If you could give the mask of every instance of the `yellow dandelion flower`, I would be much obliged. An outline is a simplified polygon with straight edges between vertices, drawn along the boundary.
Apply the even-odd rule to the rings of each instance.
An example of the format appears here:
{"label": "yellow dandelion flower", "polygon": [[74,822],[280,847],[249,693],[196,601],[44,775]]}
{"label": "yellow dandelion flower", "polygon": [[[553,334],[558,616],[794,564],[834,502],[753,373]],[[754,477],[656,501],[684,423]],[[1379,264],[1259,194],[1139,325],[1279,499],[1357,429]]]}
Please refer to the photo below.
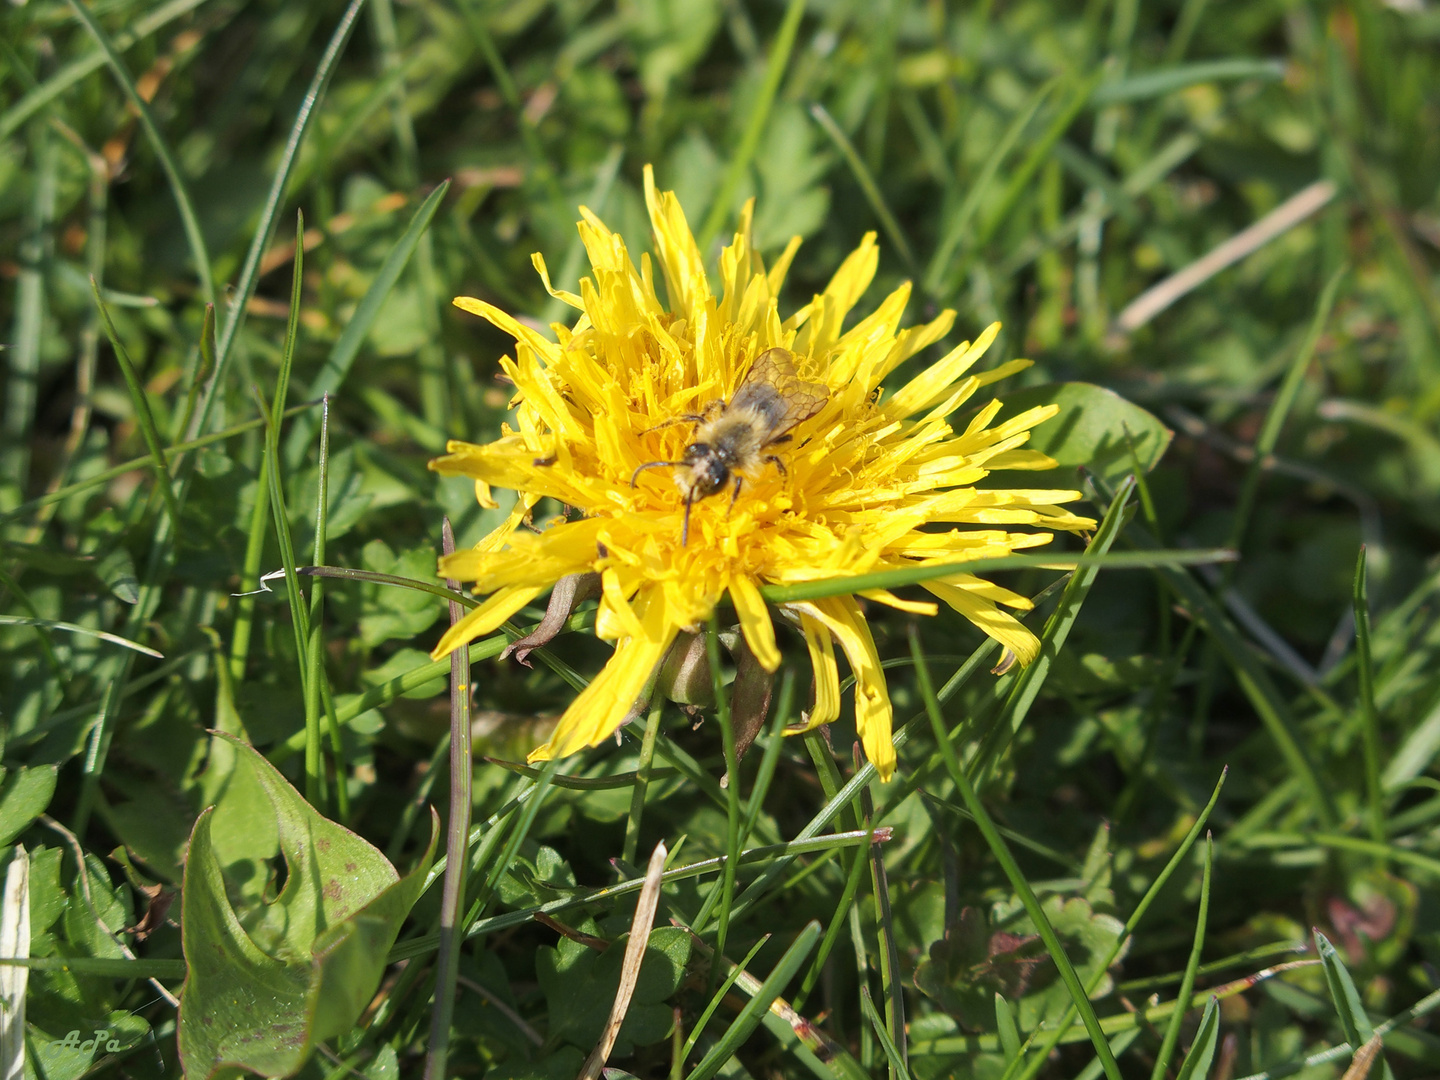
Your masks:
{"label": "yellow dandelion flower", "polygon": [[[904,284],[846,331],[842,323],[872,281],[879,259],[874,234],[867,234],[820,295],[785,319],[777,309],[781,285],[800,242],[795,237],[767,271],[751,241],[751,205],[744,209],[734,241],[720,256],[718,296],[676,197],[657,191],[647,166],[644,190],[667,304],[661,302],[649,256],[636,267],[620,238],[584,207],[579,229],[593,268],[576,294],[553,289],[541,256],[532,259],[550,294],[580,311],[573,328],[555,324],[556,342],[486,302],[462,296],[453,302],[516,338],[515,354],[500,363],[513,385],[517,427],[486,446],[453,441],[431,469],[472,478],[482,503],[495,485],[521,493],[510,518],[474,548],[440,559],[440,575],[468,583],[487,600],[447,633],[432,653],[438,658],[496,628],[567,574],[597,571],[603,584],[595,632],[617,644],[612,659],[566,710],[551,738],[529,760],[564,756],[601,742],[622,723],[679,632],[701,626],[728,592],[748,647],[768,671],[782,660],[761,586],[1000,556],[1049,542],[1049,529],[1083,530],[1095,524],[1060,507],[1081,497],[1077,491],[977,488],[990,471],[1050,469],[1055,461],[1023,446],[1032,428],[1055,414],[1056,406],[1035,408],[992,427],[1000,402],[988,403],[957,433],[945,419],[981,388],[1028,365],[1021,359],[971,374],[999,328],[993,325],[887,396],[882,383],[901,363],[950,332],[953,311],[919,327],[899,328],[911,289]],[[814,670],[814,698],[806,729],[836,720],[841,708],[836,643],[855,677],[854,716],[866,753],[884,779],[893,773],[892,709],[876,646],[856,598],[844,596],[778,606],[802,632]],[[1039,652],[1037,638],[1007,611],[1030,608],[1027,598],[959,569],[922,585],[1028,664]],[[695,433],[735,419],[743,404],[755,433],[741,457],[720,462],[720,485],[697,477]],[[771,351],[810,399],[781,418],[785,387],[735,397],[759,359]],[[583,515],[533,532],[518,529],[538,499],[549,496]],[[861,594],[876,603],[931,615],[938,609],[879,590]]]}

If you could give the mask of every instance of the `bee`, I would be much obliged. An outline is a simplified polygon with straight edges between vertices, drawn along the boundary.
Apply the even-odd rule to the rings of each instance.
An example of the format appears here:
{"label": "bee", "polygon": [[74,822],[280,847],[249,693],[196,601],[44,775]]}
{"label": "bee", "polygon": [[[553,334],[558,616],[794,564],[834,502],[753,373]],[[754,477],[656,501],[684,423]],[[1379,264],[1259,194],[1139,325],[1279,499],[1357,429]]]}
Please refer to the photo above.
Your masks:
{"label": "bee", "polygon": [[828,399],[829,389],[823,384],[801,380],[790,351],[776,346],[759,355],[729,402],[714,400],[699,414],[687,414],[664,424],[687,422],[699,425],[679,461],[650,461],[637,468],[631,478],[632,489],[643,471],[660,466],[675,466],[674,480],[684,499],[685,510],[682,528],[682,547],[688,542],[688,526],[692,504],[732,485],[731,507],[737,499],[746,476],[751,477],[766,464],[773,464],[783,476],[786,471],[780,457],[765,451],[789,441],[792,428],[819,412]]}

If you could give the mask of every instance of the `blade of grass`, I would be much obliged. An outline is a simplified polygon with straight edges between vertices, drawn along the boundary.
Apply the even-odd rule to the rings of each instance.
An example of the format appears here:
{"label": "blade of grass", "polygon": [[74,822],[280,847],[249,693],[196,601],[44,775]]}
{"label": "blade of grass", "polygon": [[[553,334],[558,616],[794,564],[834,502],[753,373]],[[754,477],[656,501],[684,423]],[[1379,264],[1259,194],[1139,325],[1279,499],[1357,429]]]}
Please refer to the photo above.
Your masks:
{"label": "blade of grass", "polygon": [[964,244],[958,265],[944,274],[940,288],[943,295],[949,295],[963,282],[969,266],[1010,215],[1032,184],[1036,173],[1049,158],[1059,140],[1080,115],[1105,73],[1103,67],[1081,80],[1042,134],[1031,146],[1025,157],[1012,175],[995,208],[976,231],[973,242]]}
{"label": "blade of grass", "polygon": [[1148,71],[1112,82],[1098,89],[1091,98],[1091,105],[1102,107],[1160,97],[1203,83],[1232,80],[1258,80],[1272,82],[1283,80],[1287,66],[1284,60],[1232,57],[1223,59],[1178,64]]}
{"label": "blade of grass", "polygon": [[1217,1044],[1219,1028],[1218,1001],[1212,996],[1207,1002],[1190,1051],[1183,1060],[1175,1080],[1191,1080],[1207,1077]]}
{"label": "blade of grass", "polygon": [[[1374,682],[1371,640],[1371,627],[1367,583],[1366,547],[1361,545],[1357,559],[1353,582],[1353,599],[1357,687],[1357,706],[1360,716],[1364,757],[1369,830],[1373,841],[1380,844],[1387,843],[1387,832],[1381,778],[1379,729],[1374,697]],[[1382,871],[1385,864],[1382,858],[1377,864]]]}
{"label": "blade of grass", "polygon": [[81,0],[68,0],[72,10],[99,47],[131,105],[164,173],[177,207],[204,301],[213,304],[216,298],[210,256],[186,184],[169,146],[157,124],[146,100],[140,93],[114,44]]}
{"label": "blade of grass", "polygon": [[692,1072],[688,1074],[687,1080],[712,1080],[735,1053],[759,1024],[772,1004],[809,955],[820,935],[820,924],[812,919],[802,930],[753,997],[748,1000],[735,1020]]}
{"label": "blade of grass", "polygon": [[[465,650],[455,650],[450,657],[450,784],[445,866],[440,915],[440,936],[436,967],[435,999],[425,1071],[426,1080],[444,1080],[446,1071],[463,935],[459,923],[469,862],[466,855],[471,820],[473,763],[471,756],[470,669]],[[455,549],[454,536],[448,517],[442,522],[442,552],[449,556]],[[462,618],[466,609],[452,601],[448,615],[452,626]],[[446,581],[451,588],[459,589],[459,582]]]}
{"label": "blade of grass", "polygon": [[[1326,936],[1316,928],[1313,935],[1330,995],[1343,1031],[1350,1046],[1357,1049],[1367,1044],[1375,1032],[1362,998],[1345,964]],[[1390,1080],[1390,1070],[1382,1055],[1382,1075]]]}
{"label": "blade of grass", "polygon": [[774,718],[756,776],[749,796],[745,801],[745,814],[741,831],[741,845],[747,843],[756,826],[779,760],[780,750],[784,741],[784,729],[789,726],[793,704],[795,679],[794,671],[788,668],[783,675]]}
{"label": "blade of grass", "polygon": [[[1176,999],[1176,1008],[1167,1025],[1152,1071],[1151,1080],[1164,1080],[1177,1045],[1184,1016],[1190,1007],[1196,974],[1203,948],[1208,918],[1213,857],[1213,841],[1207,833],[1204,856],[1199,908],[1192,947]],[[1213,997],[1207,1007],[1207,1013],[1213,1010],[1215,1003]]]}
{"label": "blade of grass", "polygon": [[763,586],[760,591],[768,603],[781,604],[882,589],[893,589],[959,574],[969,574],[1011,569],[1042,568],[1063,571],[1095,569],[1144,569],[1234,561],[1234,551],[1218,549],[1166,550],[1094,554],[1087,550],[1085,554],[1018,555],[921,565],[849,576],[831,578],[785,586]]}
{"label": "blade of grass", "polygon": [[[324,783],[318,708],[318,692],[312,700],[308,666],[310,627],[296,568],[298,561],[295,556],[283,488],[279,444],[280,419],[284,409],[298,336],[303,288],[304,244],[295,244],[290,311],[277,379],[274,399],[268,411],[270,418],[266,431],[263,466],[268,481],[270,501],[274,508],[272,518],[280,550],[294,634],[300,687],[305,703],[305,784],[307,801],[316,806],[322,806]],[[304,235],[302,214],[297,216],[297,236]],[[263,398],[257,386],[256,394],[265,413]]]}
{"label": "blade of grass", "polygon": [[923,278],[923,287],[930,295],[938,295],[947,277],[952,257],[964,239],[971,220],[995,179],[1001,165],[1043,104],[1059,84],[1058,77],[1043,84],[1017,113],[997,144],[987,156],[985,162],[956,211],[944,220],[940,239]]}
{"label": "blade of grass", "polygon": [[1339,189],[1331,180],[1318,180],[1294,195],[1278,207],[1192,263],[1148,289],[1124,308],[1113,322],[1112,333],[1120,340],[1142,327],[1178,300],[1223,270],[1246,257],[1325,207],[1339,194]]}
{"label": "blade of grass", "polygon": [[[1272,457],[1282,429],[1298,395],[1301,383],[1314,355],[1343,281],[1348,273],[1348,267],[1342,267],[1331,276],[1322,290],[1309,327],[1300,347],[1292,361],[1269,408],[1254,447],[1254,455],[1238,499],[1230,534],[1230,547],[1239,551],[1243,545],[1266,462]],[[1234,567],[1227,569],[1224,580],[1229,585]]]}
{"label": "blade of grass", "polygon": [[39,377],[46,327],[46,275],[52,260],[53,230],[58,186],[58,170],[53,135],[48,125],[40,125],[33,131],[34,175],[24,234],[18,251],[20,267],[16,286],[13,340],[6,352],[7,379],[5,384],[4,443],[0,459],[0,477],[14,486],[16,498],[23,494],[28,484],[32,454],[30,437],[38,401]]}
{"label": "blade of grass", "polygon": [[632,788],[631,802],[622,849],[622,862],[628,866],[633,866],[635,861],[645,798],[651,778],[656,738],[663,712],[664,697],[657,693],[652,701],[642,742],[639,759]]}
{"label": "blade of grass", "polygon": [[701,1037],[712,1016],[734,984],[745,972],[751,962],[763,946],[769,942],[771,934],[764,934],[755,944],[738,964],[732,964],[724,979],[716,989],[706,1006],[697,1019],[694,1028],[686,1039],[678,1058],[683,1063],[689,1056]]}
{"label": "blade of grass", "polygon": [[[318,725],[321,712],[325,714],[330,741],[330,752],[336,781],[335,802],[336,812],[342,821],[349,817],[349,801],[347,780],[349,773],[324,661],[326,654],[323,623],[324,603],[323,579],[317,579],[312,586],[309,614],[309,641],[306,716],[314,714]],[[329,414],[329,395],[323,399],[319,451],[314,556],[316,564],[324,561],[328,522]]]}
{"label": "blade of grass", "polygon": [[[380,267],[310,386],[313,397],[337,394],[341,388],[366,337],[432,221],[450,187],[448,178],[435,188],[416,211],[405,231],[387,253]],[[285,462],[291,470],[298,468],[313,436],[314,420],[303,418],[294,424],[285,444]]]}
{"label": "blade of grass", "polygon": [[1014,1010],[1000,992],[994,994],[997,1033],[1007,1067],[1007,1073],[1020,1059],[1022,1048]]}
{"label": "blade of grass", "polygon": [[203,385],[200,407],[192,418],[187,436],[192,439],[204,432],[226,376],[235,340],[243,323],[258,280],[261,261],[277,226],[290,176],[321,99],[363,7],[366,0],[351,0],[330,38],[297,113],[278,163],[217,344],[214,370]]}
{"label": "blade of grass", "polygon": [[[144,467],[153,460],[149,453],[98,472],[41,496],[18,505],[11,510],[0,512],[0,522],[8,521],[105,486],[120,477]],[[195,439],[173,445],[166,448],[167,459],[176,458],[193,450],[227,440],[265,426],[268,418],[257,417]],[[284,416],[290,418],[319,405],[318,400],[291,407]]]}
{"label": "blade of grass", "polygon": [[1325,825],[1332,825],[1338,818],[1329,790],[1322,782],[1297,731],[1288,706],[1263,668],[1208,591],[1190,575],[1179,569],[1161,568],[1159,572],[1175,596],[1202,624],[1262,722],[1290,770],[1306,791],[1315,814]]}
{"label": "blade of grass", "polygon": [[781,82],[786,71],[806,5],[804,0],[790,0],[784,19],[771,47],[763,82],[751,109],[739,144],[731,155],[728,166],[698,235],[698,246],[702,259],[706,258],[732,208],[736,193],[755,156]]}
{"label": "blade of grass", "polygon": [[61,631],[94,638],[159,659],[164,659],[163,654],[153,649],[115,634],[67,622],[36,618],[6,615],[0,615],[0,625],[31,626],[40,629]]}
{"label": "blade of grass", "polygon": [[101,297],[98,283],[92,275],[90,282],[93,298],[134,406],[136,420],[151,456],[155,479],[173,523],[172,530],[179,527],[179,507],[171,481],[169,467],[145,390],[110,317],[108,310]]}
{"label": "blade of grass", "polygon": [[1022,726],[1074,624],[1106,559],[1111,558],[1109,551],[1130,517],[1129,505],[1135,486],[1134,478],[1129,476],[1119,488],[1086,550],[1087,557],[1096,560],[1077,570],[1066,584],[1055,610],[1047,621],[1042,634],[1040,654],[1015,680],[996,721],[984,738],[972,762],[972,770],[977,783],[983,786],[991,769]]}
{"label": "blade of grass", "polygon": [[[786,1051],[790,1052],[819,1080],[869,1080],[869,1076],[843,1046],[827,1036],[781,997],[776,997],[763,1015],[762,1022]],[[762,982],[746,971],[740,971],[733,984],[741,993],[753,998],[762,990]],[[716,956],[702,940],[692,937],[694,951],[702,958],[719,965],[728,973],[737,967],[725,958]],[[730,1075],[738,1075],[734,1068],[738,1063],[732,1059]]]}
{"label": "blade of grass", "polygon": [[[466,938],[474,937],[529,923],[538,914],[556,914],[579,907],[608,902],[637,891],[644,882],[637,878],[613,885],[587,890],[539,905],[486,917],[467,924]],[[859,846],[872,840],[867,831],[854,831],[805,840],[764,846],[742,851],[739,862],[744,865],[768,863],[778,858],[793,858],[824,853],[834,848]],[[687,879],[722,870],[726,856],[718,856],[667,870],[663,876],[664,883]],[[438,946],[438,936],[430,935],[403,942],[392,949],[389,959],[393,962],[425,954]],[[873,839],[888,838],[887,830]]]}
{"label": "blade of grass", "polygon": [[[714,950],[717,955],[724,956],[734,895],[735,879],[741,845],[740,832],[741,822],[740,787],[741,781],[729,702],[723,680],[718,619],[712,611],[706,637],[706,652],[711,674],[728,782],[725,786],[727,827],[726,838],[726,860],[720,886]],[[704,933],[708,916],[703,909],[695,924],[696,933]],[[711,981],[716,972],[712,966]]]}
{"label": "blade of grass", "polygon": [[953,782],[988,846],[1007,877],[1040,935],[1071,997],[1109,1080],[1121,1080],[1119,1069],[1089,998],[1034,892],[978,797],[950,742],[923,656],[918,652],[916,640],[912,638],[912,654],[915,659],[917,680],[937,743]]}
{"label": "blade of grass", "polygon": [[911,276],[918,274],[916,260],[902,229],[887,205],[874,177],[844,132],[823,105],[817,102],[809,106],[810,114],[844,157],[862,193],[870,205],[886,234],[904,261]]}
{"label": "blade of grass", "polygon": [[896,1080],[910,1080],[910,1074],[907,1063],[886,1027],[886,1023],[880,1016],[871,998],[868,987],[861,986],[862,1008],[885,1054],[889,1064],[890,1074]]}
{"label": "blade of grass", "polygon": [[[825,963],[840,935],[848,924],[849,914],[864,875],[866,860],[857,857],[852,860],[845,884],[821,943],[801,985],[792,1002],[796,1012],[800,1011],[822,975]],[[874,828],[871,824],[867,829],[867,834],[873,837]]]}
{"label": "blade of grass", "polygon": [[[886,1004],[881,1045],[890,1061],[891,1080],[900,1080],[908,1076],[908,1056],[900,959],[883,857],[883,848],[873,844],[868,850],[870,865],[882,990]],[[867,827],[873,827],[874,813],[869,788],[859,793]],[[870,1000],[868,987],[861,986],[862,998],[873,1013],[874,1005]],[[911,646],[918,650],[918,638]],[[914,638],[914,624],[909,628]]]}

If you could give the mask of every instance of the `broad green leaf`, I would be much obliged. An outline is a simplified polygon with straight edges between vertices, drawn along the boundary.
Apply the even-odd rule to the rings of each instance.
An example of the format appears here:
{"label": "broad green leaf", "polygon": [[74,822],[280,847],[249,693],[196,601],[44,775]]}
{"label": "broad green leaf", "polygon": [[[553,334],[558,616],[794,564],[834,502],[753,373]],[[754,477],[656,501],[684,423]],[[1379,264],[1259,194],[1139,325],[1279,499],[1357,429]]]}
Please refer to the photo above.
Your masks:
{"label": "broad green leaf", "polygon": [[[619,981],[624,946],[619,940],[602,954],[570,939],[562,939],[555,948],[542,948],[536,955],[536,974],[549,1006],[550,1036],[587,1049],[597,1041],[609,1015]],[[690,941],[688,931],[666,926],[651,931],[634,994],[611,1057],[619,1059],[628,1055],[634,1046],[650,1045],[663,1039],[670,1030],[674,1013],[666,1001],[679,987],[689,955]]]}
{"label": "broad green leaf", "polygon": [[[374,646],[392,639],[412,639],[432,626],[445,610],[444,604],[429,594],[415,590],[378,584],[361,585],[362,611],[360,619],[360,637],[365,645]],[[382,540],[371,540],[360,553],[364,570],[420,580],[432,580],[435,574],[436,553],[431,546],[419,546],[396,553]]]}
{"label": "broad green leaf", "polygon": [[348,1033],[380,983],[388,952],[424,883],[437,833],[416,869],[403,879],[378,850],[357,835],[318,814],[254,749],[221,735],[249,765],[269,804],[287,869],[286,882],[278,897],[258,910],[236,911],[229,901],[211,830],[217,811],[210,807],[195,822],[183,891],[182,930],[187,966],[179,1016],[179,1045],[187,1077],[209,1077],[233,1066],[271,1076],[290,1076],[301,1068],[318,1041]]}
{"label": "broad green leaf", "polygon": [[0,791],[0,847],[6,847],[27,828],[48,806],[56,788],[58,765],[42,765],[34,767],[21,767],[6,779]]}
{"label": "broad green leaf", "polygon": [[1138,468],[1147,472],[1154,468],[1170,444],[1173,433],[1152,414],[1108,389],[1084,382],[1041,385],[1002,395],[1004,406],[999,419],[1011,418],[1033,407],[1055,404],[1061,409],[1056,416],[1034,428],[1025,448],[1042,451],[1056,460],[1062,468],[1084,467],[1112,485]]}

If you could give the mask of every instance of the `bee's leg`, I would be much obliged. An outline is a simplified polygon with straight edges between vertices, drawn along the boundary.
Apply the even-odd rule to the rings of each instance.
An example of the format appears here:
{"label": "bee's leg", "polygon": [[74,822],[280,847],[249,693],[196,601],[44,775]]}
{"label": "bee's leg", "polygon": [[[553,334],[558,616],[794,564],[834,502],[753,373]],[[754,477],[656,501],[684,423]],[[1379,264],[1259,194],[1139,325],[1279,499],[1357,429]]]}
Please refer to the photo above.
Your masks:
{"label": "bee's leg", "polygon": [[772,455],[766,455],[763,460],[774,465],[782,476],[788,475],[787,470],[783,462],[778,456]]}
{"label": "bee's leg", "polygon": [[686,496],[682,527],[682,548],[688,545],[688,528],[693,500],[694,488]]}
{"label": "bee's leg", "polygon": [[734,504],[738,498],[743,482],[743,477],[736,475],[734,481],[734,485],[730,502],[727,511],[727,515],[733,508]]}
{"label": "bee's leg", "polygon": [[683,414],[683,415],[669,419],[639,432],[641,436],[676,424],[688,422],[697,424],[702,423],[708,418],[697,414]]}

